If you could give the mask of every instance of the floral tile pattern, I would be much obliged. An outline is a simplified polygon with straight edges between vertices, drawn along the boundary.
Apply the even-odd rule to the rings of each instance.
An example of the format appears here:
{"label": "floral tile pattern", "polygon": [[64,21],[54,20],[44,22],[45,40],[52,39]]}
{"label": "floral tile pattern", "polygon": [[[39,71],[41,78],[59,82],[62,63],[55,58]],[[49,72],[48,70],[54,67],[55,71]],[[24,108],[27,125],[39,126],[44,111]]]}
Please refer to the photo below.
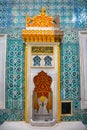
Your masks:
{"label": "floral tile pattern", "polygon": [[3,34],[3,33],[7,34],[7,49],[6,70],[6,109],[2,110],[0,110],[0,123],[2,123],[6,120],[24,120],[24,48],[24,42],[22,39],[21,32],[25,27],[25,22],[26,14],[30,15],[30,17],[32,17],[38,14],[42,6],[45,6],[47,13],[55,18],[58,14],[60,17],[60,27],[64,30],[64,34],[61,46],[61,100],[72,100],[73,115],[71,116],[62,116],[60,119],[64,121],[79,120],[83,121],[83,123],[87,123],[87,110],[81,110],[80,105],[80,84],[79,53],[79,44],[78,31],[82,29],[87,29],[87,0],[22,0],[0,0],[0,33]]}

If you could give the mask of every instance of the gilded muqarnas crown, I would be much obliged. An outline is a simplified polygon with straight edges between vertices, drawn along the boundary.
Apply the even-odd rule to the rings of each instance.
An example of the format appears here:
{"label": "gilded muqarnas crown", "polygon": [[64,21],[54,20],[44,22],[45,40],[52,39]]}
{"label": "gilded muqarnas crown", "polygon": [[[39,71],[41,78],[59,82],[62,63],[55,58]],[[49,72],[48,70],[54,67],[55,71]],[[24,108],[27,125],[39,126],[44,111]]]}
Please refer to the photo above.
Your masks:
{"label": "gilded muqarnas crown", "polygon": [[22,36],[24,40],[24,41],[28,43],[29,42],[61,42],[63,35],[64,34],[63,31],[62,32],[59,28],[60,19],[59,21],[59,16],[56,16],[56,18],[54,18],[46,14],[46,10],[43,6],[41,9],[41,13],[40,14],[35,16],[32,18],[27,15],[26,16],[26,30],[22,30]]}
{"label": "gilded muqarnas crown", "polygon": [[32,18],[27,15],[26,18],[26,27],[53,27],[54,25],[53,21],[54,19],[50,16],[46,14],[46,10],[43,6],[41,9],[41,13],[38,15]]}

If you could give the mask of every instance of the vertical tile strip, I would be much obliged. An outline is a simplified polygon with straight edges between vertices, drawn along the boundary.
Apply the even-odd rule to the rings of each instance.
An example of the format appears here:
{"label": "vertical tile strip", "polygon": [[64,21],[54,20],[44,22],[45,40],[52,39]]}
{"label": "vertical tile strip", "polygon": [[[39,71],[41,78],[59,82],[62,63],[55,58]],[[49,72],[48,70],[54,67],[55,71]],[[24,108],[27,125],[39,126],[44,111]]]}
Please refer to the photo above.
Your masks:
{"label": "vertical tile strip", "polygon": [[24,115],[26,124],[28,122],[29,120],[28,114],[29,116],[28,111],[28,44],[26,42],[25,47],[25,110]]}
{"label": "vertical tile strip", "polygon": [[60,45],[59,43],[57,47],[58,57],[58,122],[60,122],[61,109],[60,98]]}

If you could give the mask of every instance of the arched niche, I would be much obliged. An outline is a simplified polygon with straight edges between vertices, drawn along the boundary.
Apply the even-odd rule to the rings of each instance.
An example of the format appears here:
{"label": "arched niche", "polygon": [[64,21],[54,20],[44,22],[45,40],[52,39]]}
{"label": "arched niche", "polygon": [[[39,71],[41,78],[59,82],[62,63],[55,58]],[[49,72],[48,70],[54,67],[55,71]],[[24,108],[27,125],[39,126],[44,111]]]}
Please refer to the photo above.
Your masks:
{"label": "arched niche", "polygon": [[33,110],[32,115],[32,119],[36,121],[41,121],[39,120],[48,121],[53,120],[53,103],[52,101],[53,99],[51,86],[52,80],[51,76],[47,75],[48,74],[43,71],[42,71],[38,73],[39,74],[35,76],[33,80],[35,87],[33,93],[32,102],[33,100],[32,105],[32,112]]}
{"label": "arched niche", "polygon": [[[42,7],[41,12],[40,14],[32,18],[27,15],[26,18],[26,30],[22,30],[22,36],[25,43],[25,120],[26,122],[30,122],[33,125],[45,125],[49,126],[53,125],[57,122],[60,122],[61,109],[60,96],[60,45],[63,35],[63,30],[62,32],[59,28],[59,16],[56,17],[58,18],[54,18],[46,14],[46,11],[44,7]],[[37,84],[36,80],[35,82],[35,77],[40,77],[39,74],[45,75],[45,79],[43,84],[49,84],[50,92],[47,91],[47,96],[43,94],[40,96],[38,96],[38,92],[35,91]],[[42,117],[40,116],[39,115],[41,111],[44,111]],[[45,114],[49,114],[47,119],[45,121]],[[40,105],[41,103],[42,110],[40,109]],[[49,82],[48,78],[49,76],[50,78],[50,82]],[[45,104],[51,104],[49,105],[44,106]],[[47,106],[50,106],[50,109],[48,109],[49,107]],[[41,84],[41,80],[39,83]],[[45,111],[43,110],[45,107]],[[51,114],[50,115],[49,112],[50,111]],[[35,118],[35,114],[37,115]],[[35,112],[36,110],[36,114]]]}

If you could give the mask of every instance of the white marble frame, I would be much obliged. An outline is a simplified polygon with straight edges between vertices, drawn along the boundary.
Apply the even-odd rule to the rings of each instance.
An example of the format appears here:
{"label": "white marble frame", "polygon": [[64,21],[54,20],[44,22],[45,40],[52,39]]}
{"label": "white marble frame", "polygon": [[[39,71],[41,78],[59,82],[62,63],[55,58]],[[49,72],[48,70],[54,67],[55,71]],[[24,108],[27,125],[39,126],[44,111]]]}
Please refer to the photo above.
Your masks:
{"label": "white marble frame", "polygon": [[[2,40],[0,40],[0,45],[2,48],[1,48],[2,50],[0,52],[2,56],[2,59],[1,59],[2,60],[1,63],[2,63],[2,66],[0,66],[0,67],[3,67],[1,69],[2,70],[2,74],[0,75],[0,84],[2,84],[2,86],[0,85],[0,87],[2,87],[2,89],[0,88],[1,91],[0,91],[0,95],[2,99],[0,100],[0,109],[5,109],[5,67],[6,67],[6,42],[7,42],[7,35],[6,34],[0,34],[0,37]],[[1,45],[1,44],[3,44]],[[2,100],[2,101],[1,101]]]}
{"label": "white marble frame", "polygon": [[81,93],[81,109],[87,109],[87,66],[86,68],[87,64],[87,31],[79,31],[79,38],[80,52],[80,79]]}
{"label": "white marble frame", "polygon": [[[56,75],[56,79],[55,79],[54,83],[56,87],[53,88],[52,86],[53,94],[53,120],[54,118],[56,123],[58,119],[58,59],[57,44],[59,43],[48,43],[50,44],[44,43],[43,44],[37,43],[30,43],[28,44],[29,46],[28,55],[29,59],[28,64],[28,68],[29,74],[28,72],[28,77],[29,85],[28,83],[29,98],[28,97],[29,101],[29,119],[31,123],[32,117],[32,95],[34,87],[34,83],[30,81],[32,80],[30,79],[34,79],[32,78],[42,70],[46,72],[47,74],[51,76],[51,74]],[[54,59],[55,57],[54,62],[55,62],[54,64],[54,68],[50,68],[45,67],[41,68],[32,68],[31,65],[31,55],[32,57],[31,50],[31,46],[35,45],[34,46],[36,45],[39,46],[43,45],[41,46],[49,46],[47,45],[51,46],[54,45],[55,54]],[[51,69],[51,71],[49,70]],[[53,84],[52,85],[53,87]]]}

